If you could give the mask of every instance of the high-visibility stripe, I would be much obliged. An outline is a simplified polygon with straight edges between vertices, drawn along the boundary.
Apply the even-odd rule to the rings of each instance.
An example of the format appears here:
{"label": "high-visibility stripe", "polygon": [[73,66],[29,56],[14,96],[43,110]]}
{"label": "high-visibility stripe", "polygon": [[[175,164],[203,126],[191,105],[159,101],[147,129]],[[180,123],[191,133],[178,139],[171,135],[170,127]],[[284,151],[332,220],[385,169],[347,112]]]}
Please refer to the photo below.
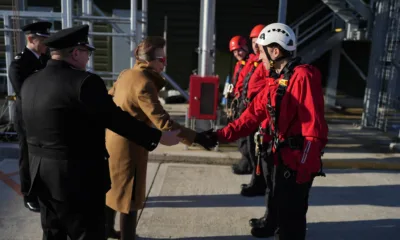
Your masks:
{"label": "high-visibility stripe", "polygon": [[305,147],[301,162],[303,165],[306,161],[307,157],[311,144],[311,143],[312,142],[308,141],[306,147]]}

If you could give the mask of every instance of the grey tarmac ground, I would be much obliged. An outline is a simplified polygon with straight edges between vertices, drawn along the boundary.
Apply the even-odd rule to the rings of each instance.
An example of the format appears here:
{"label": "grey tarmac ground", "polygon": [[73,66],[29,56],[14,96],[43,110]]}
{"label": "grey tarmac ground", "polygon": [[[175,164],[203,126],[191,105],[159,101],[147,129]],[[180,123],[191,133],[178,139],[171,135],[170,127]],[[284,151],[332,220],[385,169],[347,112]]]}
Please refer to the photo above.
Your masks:
{"label": "grey tarmac ground", "polygon": [[[252,239],[248,222],[250,218],[262,216],[265,210],[263,197],[244,198],[239,195],[239,184],[249,182],[249,176],[238,176],[232,174],[229,166],[197,164],[173,163],[149,163],[147,182],[148,196],[145,208],[139,215],[138,232],[140,239],[185,239],[189,240],[230,239]],[[311,192],[310,205],[308,216],[308,239],[345,240],[355,239],[372,240],[376,239],[395,240],[399,239],[400,229],[400,172],[392,171],[341,169],[342,170],[329,169],[326,178],[317,178]],[[32,213],[23,207],[22,198],[13,188],[13,184],[19,184],[17,161],[16,159],[4,159],[0,164],[1,177],[0,186],[0,240],[26,240],[41,239],[40,215],[36,213]]]}

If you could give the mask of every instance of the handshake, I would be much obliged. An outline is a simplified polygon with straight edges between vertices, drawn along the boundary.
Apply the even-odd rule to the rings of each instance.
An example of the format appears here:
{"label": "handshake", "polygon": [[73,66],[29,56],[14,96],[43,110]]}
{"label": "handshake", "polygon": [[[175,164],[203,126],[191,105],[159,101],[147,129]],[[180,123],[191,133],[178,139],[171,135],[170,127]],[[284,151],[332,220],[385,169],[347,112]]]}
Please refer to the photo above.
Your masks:
{"label": "handshake", "polygon": [[[216,132],[211,129],[209,130],[197,133],[193,142],[200,145],[207,150],[210,150],[216,146],[218,142],[218,140]],[[180,132],[180,130],[175,130],[173,131],[169,131],[163,132],[160,141],[160,143],[167,146],[171,146],[175,145],[179,143],[181,139],[177,136]]]}

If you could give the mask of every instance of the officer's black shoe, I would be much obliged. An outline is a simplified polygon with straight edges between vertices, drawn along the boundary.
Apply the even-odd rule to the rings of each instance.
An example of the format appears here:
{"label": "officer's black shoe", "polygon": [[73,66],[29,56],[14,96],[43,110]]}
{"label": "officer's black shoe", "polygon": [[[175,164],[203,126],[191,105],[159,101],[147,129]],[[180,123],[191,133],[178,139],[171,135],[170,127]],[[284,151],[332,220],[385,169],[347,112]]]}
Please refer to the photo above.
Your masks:
{"label": "officer's black shoe", "polygon": [[264,196],[265,194],[265,188],[261,188],[253,186],[247,185],[246,185],[242,187],[240,195],[248,197],[259,196]]}
{"label": "officer's black shoe", "polygon": [[115,230],[116,229],[106,229],[106,238],[109,239],[107,238],[116,239],[121,239],[121,234],[120,232]]}
{"label": "officer's black shoe", "polygon": [[236,164],[232,165],[232,171],[234,174],[241,175],[251,174],[251,171],[249,169],[245,168],[242,168],[238,165],[240,164]]}
{"label": "officer's black shoe", "polygon": [[261,228],[265,226],[266,226],[266,218],[264,217],[260,218],[253,218],[249,220],[249,225],[254,228]]}
{"label": "officer's black shoe", "polygon": [[30,211],[35,212],[40,212],[40,208],[37,198],[29,197],[24,197],[24,203],[25,207],[29,209]]}
{"label": "officer's black shoe", "polygon": [[262,228],[258,228],[254,227],[251,229],[251,235],[257,238],[268,238],[274,236],[275,234],[276,229],[266,226]]}

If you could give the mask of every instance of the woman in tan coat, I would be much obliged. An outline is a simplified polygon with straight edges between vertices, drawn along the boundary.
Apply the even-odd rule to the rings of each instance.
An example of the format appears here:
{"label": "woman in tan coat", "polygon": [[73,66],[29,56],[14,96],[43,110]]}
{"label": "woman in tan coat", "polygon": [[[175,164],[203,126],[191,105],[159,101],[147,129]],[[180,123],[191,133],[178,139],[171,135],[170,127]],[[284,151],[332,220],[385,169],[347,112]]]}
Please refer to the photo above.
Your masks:
{"label": "woman in tan coat", "polygon": [[[166,62],[166,58],[164,50],[165,40],[160,37],[148,37],[139,44],[135,52],[136,62],[135,66],[122,72],[109,93],[113,98],[116,104],[136,118],[156,127],[162,131],[180,130],[179,136],[182,143],[189,145],[193,143],[197,143],[208,149],[215,146],[216,142],[206,136],[206,134],[196,132],[180,125],[172,120],[159,101],[158,96],[159,91],[164,87],[165,81],[160,74],[164,69]],[[111,189],[107,194],[106,202],[109,207],[121,213],[120,223],[121,229],[121,239],[126,240],[135,239],[136,217],[137,210],[142,209],[145,201],[146,178],[148,155],[148,151],[140,146],[111,131],[107,130],[106,135],[106,144],[110,157],[109,162],[112,185]]]}

